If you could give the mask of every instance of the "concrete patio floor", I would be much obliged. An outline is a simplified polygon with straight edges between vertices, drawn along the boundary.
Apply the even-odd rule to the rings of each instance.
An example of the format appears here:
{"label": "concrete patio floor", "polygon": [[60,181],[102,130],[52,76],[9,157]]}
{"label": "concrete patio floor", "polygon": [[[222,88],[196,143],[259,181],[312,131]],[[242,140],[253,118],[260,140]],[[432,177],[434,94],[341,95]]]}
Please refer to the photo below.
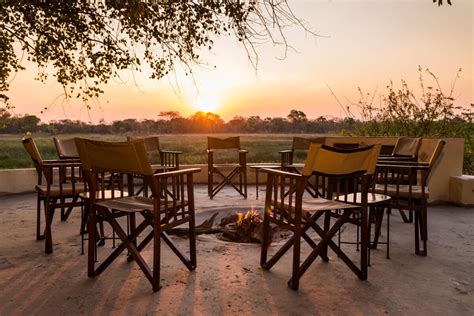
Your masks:
{"label": "concrete patio floor", "polygon": [[[73,212],[69,220],[61,223],[56,215],[53,226],[54,254],[44,255],[44,241],[35,241],[35,194],[0,196],[0,315],[22,314],[33,315],[117,314],[130,315],[156,314],[165,315],[231,315],[235,314],[274,315],[361,314],[373,315],[386,314],[431,315],[474,315],[474,209],[449,206],[434,206],[429,208],[429,237],[427,258],[414,254],[414,224],[404,224],[396,211],[391,215],[391,259],[385,259],[385,245],[380,245],[379,249],[372,251],[372,264],[367,281],[361,281],[331,251],[329,264],[317,259],[301,279],[299,292],[293,291],[286,285],[291,273],[291,253],[287,254],[271,271],[263,271],[259,265],[260,245],[226,243],[212,236],[199,236],[197,242],[198,268],[190,273],[164,244],[161,268],[162,289],[155,294],[144,275],[135,263],[127,263],[124,254],[99,276],[93,279],[87,278],[86,265],[87,255],[81,255],[79,230],[80,218],[79,210]],[[197,213],[201,214],[229,207],[263,207],[263,192],[259,201],[255,201],[255,187],[249,187],[249,198],[245,200],[227,187],[212,201],[208,199],[205,186],[198,185],[195,190]],[[173,237],[179,245],[186,249],[188,239]],[[345,248],[351,256],[358,256],[354,246],[348,244]],[[151,260],[152,250],[150,246],[143,251],[146,260]],[[111,251],[108,243],[99,250],[99,254]],[[348,231],[343,238],[352,239],[353,233]],[[308,253],[310,247],[302,247],[304,254]]]}

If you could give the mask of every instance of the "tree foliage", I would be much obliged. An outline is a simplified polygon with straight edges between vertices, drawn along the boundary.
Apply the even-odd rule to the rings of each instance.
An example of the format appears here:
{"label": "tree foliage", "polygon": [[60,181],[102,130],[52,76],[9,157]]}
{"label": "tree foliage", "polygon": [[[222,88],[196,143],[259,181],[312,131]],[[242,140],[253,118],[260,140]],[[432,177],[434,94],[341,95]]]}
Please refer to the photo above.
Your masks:
{"label": "tree foliage", "polygon": [[[464,106],[455,105],[454,91],[456,80],[460,76],[461,68],[458,72],[449,92],[444,92],[437,77],[430,70],[419,67],[419,82],[421,95],[417,97],[415,93],[408,85],[406,81],[401,80],[401,86],[397,89],[391,81],[387,88],[387,93],[383,96],[380,105],[374,104],[375,94],[364,94],[359,87],[360,99],[354,106],[359,109],[360,115],[352,113],[353,107],[348,106],[348,112],[355,117],[359,116],[361,122],[354,127],[353,133],[359,135],[382,136],[443,137],[461,137],[465,139],[464,163],[465,172],[474,173],[474,105]],[[431,84],[427,84],[426,75],[431,80]]]}
{"label": "tree foliage", "polygon": [[285,0],[217,1],[203,0],[185,1],[163,0],[159,1],[127,0],[0,0],[0,100],[8,104],[9,81],[15,72],[24,69],[23,58],[38,65],[38,80],[45,81],[50,74],[63,86],[65,97],[78,97],[87,102],[103,93],[102,86],[112,79],[119,77],[122,70],[142,71],[147,69],[151,78],[160,79],[179,65],[189,74],[193,63],[199,62],[201,49],[212,49],[215,36],[230,34],[243,44],[255,66],[258,61],[255,45],[268,40],[284,45],[285,49],[289,48],[284,35],[284,27],[296,24],[306,29],[303,23],[295,17]]}

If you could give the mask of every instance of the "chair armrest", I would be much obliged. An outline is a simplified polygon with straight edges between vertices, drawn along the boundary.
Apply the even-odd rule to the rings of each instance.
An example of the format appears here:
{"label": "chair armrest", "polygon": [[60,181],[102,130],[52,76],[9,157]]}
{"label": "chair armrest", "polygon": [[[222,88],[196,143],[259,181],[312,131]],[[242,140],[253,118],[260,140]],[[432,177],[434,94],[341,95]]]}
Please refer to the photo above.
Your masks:
{"label": "chair armrest", "polygon": [[61,160],[47,160],[42,162],[45,167],[81,167],[82,165],[83,164],[79,161]]}
{"label": "chair armrest", "polygon": [[244,154],[248,153],[248,150],[241,149],[240,151],[239,149],[239,153],[243,153]]}
{"label": "chair armrest", "polygon": [[181,175],[185,175],[190,174],[197,173],[201,171],[201,168],[187,168],[189,169],[185,169],[170,171],[165,172],[156,174],[153,175],[154,178],[161,178],[172,177]]}
{"label": "chair armrest", "polygon": [[283,151],[279,151],[278,153],[283,154],[287,153],[291,153],[294,151],[292,150],[281,150]]}
{"label": "chair armrest", "polygon": [[413,162],[417,162],[413,160],[417,158],[413,156],[379,156],[378,159],[380,161],[384,161],[388,160],[393,161],[397,161],[404,162],[402,161]]}
{"label": "chair armrest", "polygon": [[395,169],[402,170],[410,170],[408,169],[415,170],[429,170],[429,164],[401,164],[389,162],[385,163],[377,163],[377,168]]}
{"label": "chair armrest", "polygon": [[272,175],[286,177],[296,179],[302,178],[304,176],[302,175],[297,173],[293,173],[285,171],[283,171],[275,169],[264,168],[260,170],[262,171],[260,172],[268,173],[266,174]]}

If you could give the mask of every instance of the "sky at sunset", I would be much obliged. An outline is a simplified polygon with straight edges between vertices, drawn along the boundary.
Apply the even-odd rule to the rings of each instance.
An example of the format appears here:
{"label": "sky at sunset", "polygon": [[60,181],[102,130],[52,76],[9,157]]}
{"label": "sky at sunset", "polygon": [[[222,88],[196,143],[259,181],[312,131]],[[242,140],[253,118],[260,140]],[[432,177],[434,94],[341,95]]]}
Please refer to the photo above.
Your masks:
{"label": "sky at sunset", "polygon": [[[413,89],[418,86],[418,65],[430,68],[440,79],[441,86],[448,93],[458,69],[462,68],[461,76],[456,83],[454,96],[458,105],[474,104],[474,21],[474,0],[453,0],[453,5],[436,6],[431,0],[388,0],[356,1],[321,0],[293,1],[289,0],[296,16],[305,20],[321,37],[315,38],[296,28],[287,30],[287,39],[296,51],[290,51],[283,61],[284,49],[267,44],[259,46],[260,60],[257,72],[253,69],[244,50],[231,38],[219,38],[212,53],[203,53],[203,60],[208,64],[194,67],[194,81],[183,75],[181,71],[160,81],[151,80],[144,74],[123,73],[124,82],[114,82],[107,86],[99,104],[93,104],[93,109],[89,113],[79,99],[63,102],[54,99],[61,94],[61,87],[52,80],[45,84],[33,80],[36,70],[34,65],[16,76],[9,93],[17,114],[29,113],[37,115],[44,121],[63,119],[77,119],[96,122],[102,119],[108,122],[123,118],[156,119],[160,111],[178,110],[185,117],[199,110],[215,112],[227,121],[236,115],[246,116],[257,115],[264,117],[286,116],[292,108],[301,110],[311,118],[322,116],[344,117],[343,111],[331,93],[330,88],[344,104],[358,101],[358,87],[367,92],[385,92],[385,86],[392,80],[397,88],[403,77]],[[41,108],[52,104],[51,109],[41,114]]]}

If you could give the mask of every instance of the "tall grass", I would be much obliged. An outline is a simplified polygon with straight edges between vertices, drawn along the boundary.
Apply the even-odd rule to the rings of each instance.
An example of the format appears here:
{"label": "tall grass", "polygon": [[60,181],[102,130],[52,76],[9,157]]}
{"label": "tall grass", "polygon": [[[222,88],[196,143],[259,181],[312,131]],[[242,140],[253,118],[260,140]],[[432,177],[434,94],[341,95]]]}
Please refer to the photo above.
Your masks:
{"label": "tall grass", "polygon": [[[247,134],[241,137],[241,147],[248,150],[247,159],[247,163],[280,162],[280,157],[277,151],[291,149],[292,139],[294,135],[288,134]],[[166,135],[160,136],[160,140],[161,148],[167,150],[175,150],[184,152],[180,158],[180,164],[202,164],[207,163],[207,135],[188,135]],[[21,140],[24,135],[0,135],[0,169],[26,168],[33,167],[32,161],[24,149]],[[58,159],[52,138],[53,137],[48,135],[32,135],[44,159]],[[62,138],[81,137],[113,141],[122,141],[126,140],[126,136],[122,135],[88,135],[61,135],[57,137]],[[215,155],[216,162],[235,162],[237,157],[235,152],[224,151]],[[151,163],[158,163],[158,156],[155,155],[151,157]],[[212,135],[215,137],[229,137],[234,135],[228,134]],[[297,156],[297,161],[301,162],[305,158],[302,156]],[[305,137],[313,137],[319,135],[309,135],[305,134]]]}

